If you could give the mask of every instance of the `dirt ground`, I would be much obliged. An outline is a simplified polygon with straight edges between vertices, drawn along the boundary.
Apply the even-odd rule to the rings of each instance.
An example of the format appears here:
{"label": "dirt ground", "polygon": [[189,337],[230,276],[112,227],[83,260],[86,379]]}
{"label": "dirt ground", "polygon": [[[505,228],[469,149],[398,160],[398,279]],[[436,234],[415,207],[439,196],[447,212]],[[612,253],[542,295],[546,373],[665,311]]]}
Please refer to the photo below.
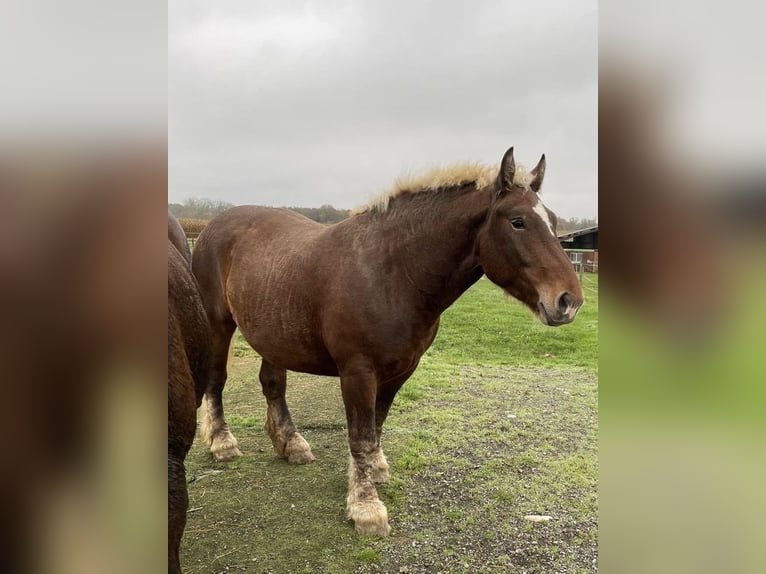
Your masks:
{"label": "dirt ground", "polygon": [[[384,430],[383,446],[391,465],[391,481],[377,490],[388,509],[392,531],[387,539],[357,536],[345,517],[346,463],[345,418],[337,379],[288,373],[288,400],[297,426],[311,445],[318,461],[302,467],[289,466],[274,455],[263,425],[265,404],[257,383],[258,357],[241,341],[235,343],[225,401],[227,416],[245,456],[231,463],[214,463],[198,440],[186,460],[191,503],[182,551],[183,570],[190,573],[266,572],[271,573],[391,573],[477,572],[576,573],[597,572],[597,376],[593,369],[552,367],[517,368],[511,365],[451,365],[427,357],[397,398]],[[547,522],[526,521],[525,515],[550,515]]]}

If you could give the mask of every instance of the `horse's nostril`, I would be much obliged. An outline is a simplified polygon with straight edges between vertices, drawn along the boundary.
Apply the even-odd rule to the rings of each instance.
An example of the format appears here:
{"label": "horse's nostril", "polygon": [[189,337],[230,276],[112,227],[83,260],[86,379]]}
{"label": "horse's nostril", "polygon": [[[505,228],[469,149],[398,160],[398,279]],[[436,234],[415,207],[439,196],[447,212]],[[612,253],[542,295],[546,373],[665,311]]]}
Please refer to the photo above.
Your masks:
{"label": "horse's nostril", "polygon": [[568,292],[563,292],[558,299],[557,305],[557,309],[561,315],[567,314],[572,305],[573,301],[573,296]]}

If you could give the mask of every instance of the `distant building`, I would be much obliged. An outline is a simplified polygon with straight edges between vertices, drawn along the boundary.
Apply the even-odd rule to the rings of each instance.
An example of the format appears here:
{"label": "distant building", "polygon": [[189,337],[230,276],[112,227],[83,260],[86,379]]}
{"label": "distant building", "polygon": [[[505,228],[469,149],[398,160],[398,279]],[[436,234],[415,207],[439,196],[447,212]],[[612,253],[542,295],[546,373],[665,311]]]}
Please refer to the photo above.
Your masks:
{"label": "distant building", "polygon": [[574,266],[577,271],[592,272],[598,272],[598,226],[589,227],[575,231],[568,232],[558,236],[560,243],[569,256]]}

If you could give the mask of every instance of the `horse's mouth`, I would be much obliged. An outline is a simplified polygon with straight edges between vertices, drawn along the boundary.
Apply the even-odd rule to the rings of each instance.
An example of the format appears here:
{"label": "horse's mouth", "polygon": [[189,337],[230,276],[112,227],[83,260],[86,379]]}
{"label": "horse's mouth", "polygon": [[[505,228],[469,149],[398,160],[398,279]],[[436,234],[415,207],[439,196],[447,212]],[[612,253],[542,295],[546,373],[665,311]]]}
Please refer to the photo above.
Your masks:
{"label": "horse's mouth", "polygon": [[575,308],[567,309],[567,311],[563,313],[550,313],[541,300],[538,304],[538,317],[543,324],[545,325],[554,327],[564,325],[572,322],[576,316],[579,310],[579,306]]}

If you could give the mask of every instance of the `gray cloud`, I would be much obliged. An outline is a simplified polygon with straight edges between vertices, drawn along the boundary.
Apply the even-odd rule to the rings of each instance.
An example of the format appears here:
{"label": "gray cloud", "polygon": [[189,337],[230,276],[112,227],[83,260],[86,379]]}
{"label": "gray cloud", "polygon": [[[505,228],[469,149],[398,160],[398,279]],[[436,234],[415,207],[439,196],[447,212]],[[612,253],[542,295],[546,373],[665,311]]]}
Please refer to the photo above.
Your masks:
{"label": "gray cloud", "polygon": [[562,2],[528,5],[497,1],[467,2],[349,2],[228,4],[170,2],[169,72],[170,201],[191,197],[215,197],[236,203],[352,207],[385,189],[403,172],[455,161],[497,162],[507,147],[514,144],[518,161],[533,165],[544,151],[549,167],[544,188],[547,204],[562,216],[593,216],[597,210],[597,17],[595,1]]}

